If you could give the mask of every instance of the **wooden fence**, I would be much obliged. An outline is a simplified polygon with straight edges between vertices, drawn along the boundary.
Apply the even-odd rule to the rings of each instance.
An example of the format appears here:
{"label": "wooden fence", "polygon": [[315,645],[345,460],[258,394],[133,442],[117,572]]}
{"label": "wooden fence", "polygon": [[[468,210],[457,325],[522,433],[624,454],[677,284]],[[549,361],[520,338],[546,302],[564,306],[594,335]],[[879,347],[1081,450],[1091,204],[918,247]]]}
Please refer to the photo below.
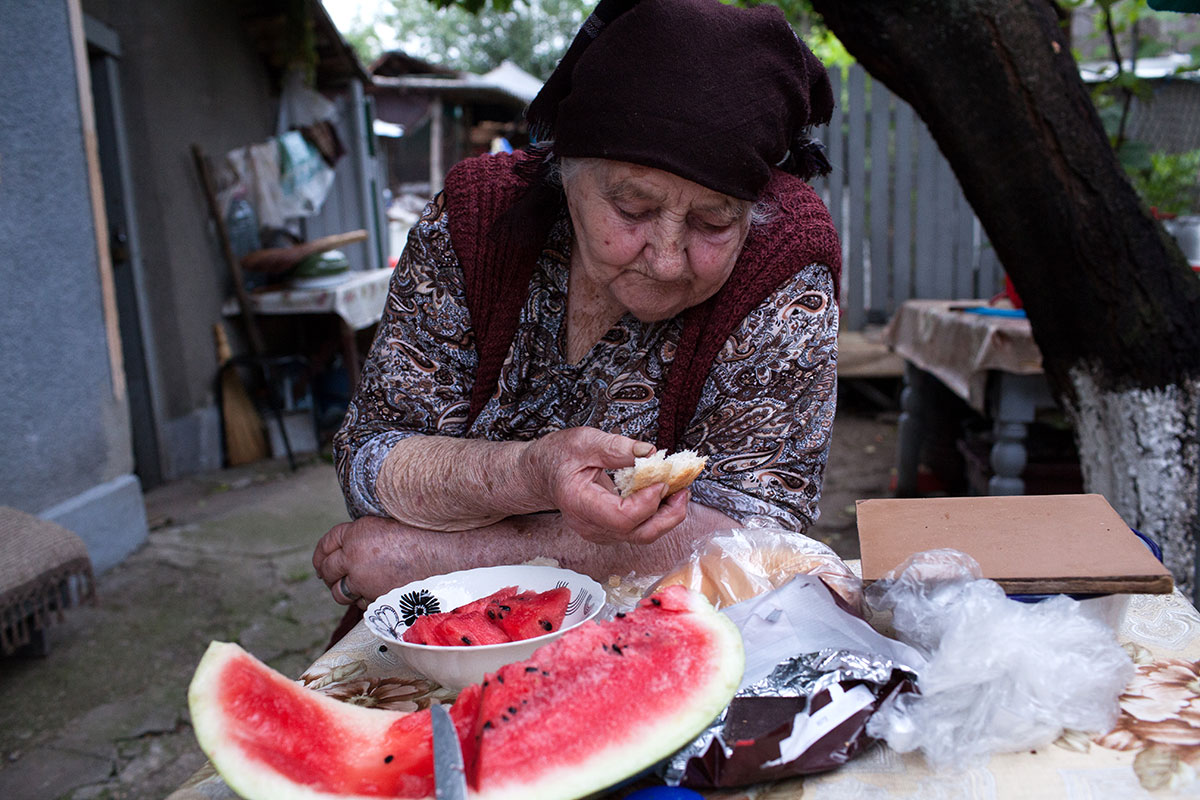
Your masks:
{"label": "wooden fence", "polygon": [[833,119],[823,135],[833,169],[829,176],[814,182],[833,214],[843,246],[842,328],[854,331],[887,321],[902,302],[910,298],[989,298],[1003,289],[1003,272],[949,166],[912,108],[855,65],[847,71],[831,70],[836,104]]}

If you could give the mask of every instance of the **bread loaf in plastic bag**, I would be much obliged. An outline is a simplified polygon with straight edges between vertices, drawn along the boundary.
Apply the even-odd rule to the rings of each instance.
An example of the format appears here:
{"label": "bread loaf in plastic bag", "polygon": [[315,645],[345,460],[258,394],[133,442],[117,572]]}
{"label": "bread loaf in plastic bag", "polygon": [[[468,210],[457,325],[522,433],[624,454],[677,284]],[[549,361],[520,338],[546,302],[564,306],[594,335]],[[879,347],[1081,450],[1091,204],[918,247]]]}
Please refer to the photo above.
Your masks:
{"label": "bread loaf in plastic bag", "polygon": [[775,528],[742,528],[717,533],[699,547],[677,567],[663,576],[651,588],[650,592],[662,586],[679,584],[703,594],[719,610],[780,587],[797,575],[807,574],[819,577],[848,611],[862,616],[862,582],[829,546],[799,533]]}

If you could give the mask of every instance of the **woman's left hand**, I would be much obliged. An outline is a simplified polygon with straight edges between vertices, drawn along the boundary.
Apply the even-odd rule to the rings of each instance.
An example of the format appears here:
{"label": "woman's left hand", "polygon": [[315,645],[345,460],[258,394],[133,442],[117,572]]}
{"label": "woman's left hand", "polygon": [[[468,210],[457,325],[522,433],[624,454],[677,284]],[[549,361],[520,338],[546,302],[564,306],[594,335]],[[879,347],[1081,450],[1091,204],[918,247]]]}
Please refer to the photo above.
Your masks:
{"label": "woman's left hand", "polygon": [[422,547],[412,547],[413,543],[433,534],[413,528],[388,518],[366,516],[353,521],[336,525],[320,539],[315,549],[312,562],[319,577],[323,580],[337,603],[365,608],[369,602],[395,587],[428,575],[432,567],[423,556]]}

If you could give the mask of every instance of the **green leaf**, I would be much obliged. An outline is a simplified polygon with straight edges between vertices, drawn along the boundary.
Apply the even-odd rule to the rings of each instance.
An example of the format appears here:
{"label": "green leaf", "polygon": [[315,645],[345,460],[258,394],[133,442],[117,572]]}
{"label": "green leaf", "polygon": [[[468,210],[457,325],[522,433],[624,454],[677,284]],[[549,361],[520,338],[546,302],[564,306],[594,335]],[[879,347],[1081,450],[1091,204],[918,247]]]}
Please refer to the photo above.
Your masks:
{"label": "green leaf", "polygon": [[[1121,161],[1125,167],[1135,188],[1148,206],[1156,207],[1160,212],[1172,214],[1188,214],[1200,211],[1200,150],[1178,153],[1149,152],[1144,143],[1131,142],[1127,145],[1137,144],[1146,154],[1145,158],[1139,157],[1136,148],[1122,148]],[[1124,156],[1128,149],[1131,157],[1128,164]]]}

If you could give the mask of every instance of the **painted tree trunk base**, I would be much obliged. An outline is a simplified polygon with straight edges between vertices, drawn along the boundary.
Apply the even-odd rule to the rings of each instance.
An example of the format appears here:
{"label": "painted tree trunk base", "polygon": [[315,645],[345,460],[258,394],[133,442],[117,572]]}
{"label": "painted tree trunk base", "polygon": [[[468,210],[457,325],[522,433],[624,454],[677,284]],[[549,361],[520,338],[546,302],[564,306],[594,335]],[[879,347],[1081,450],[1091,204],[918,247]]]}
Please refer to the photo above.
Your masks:
{"label": "painted tree trunk base", "polygon": [[1162,546],[1165,562],[1181,592],[1193,601],[1196,595],[1196,542],[1200,534],[1198,503],[1200,496],[1200,379],[1161,388],[1114,390],[1101,389],[1100,369],[1073,368],[1069,374],[1076,398],[1066,406],[1076,432],[1085,490],[1103,495],[1128,524],[1156,540]]}

